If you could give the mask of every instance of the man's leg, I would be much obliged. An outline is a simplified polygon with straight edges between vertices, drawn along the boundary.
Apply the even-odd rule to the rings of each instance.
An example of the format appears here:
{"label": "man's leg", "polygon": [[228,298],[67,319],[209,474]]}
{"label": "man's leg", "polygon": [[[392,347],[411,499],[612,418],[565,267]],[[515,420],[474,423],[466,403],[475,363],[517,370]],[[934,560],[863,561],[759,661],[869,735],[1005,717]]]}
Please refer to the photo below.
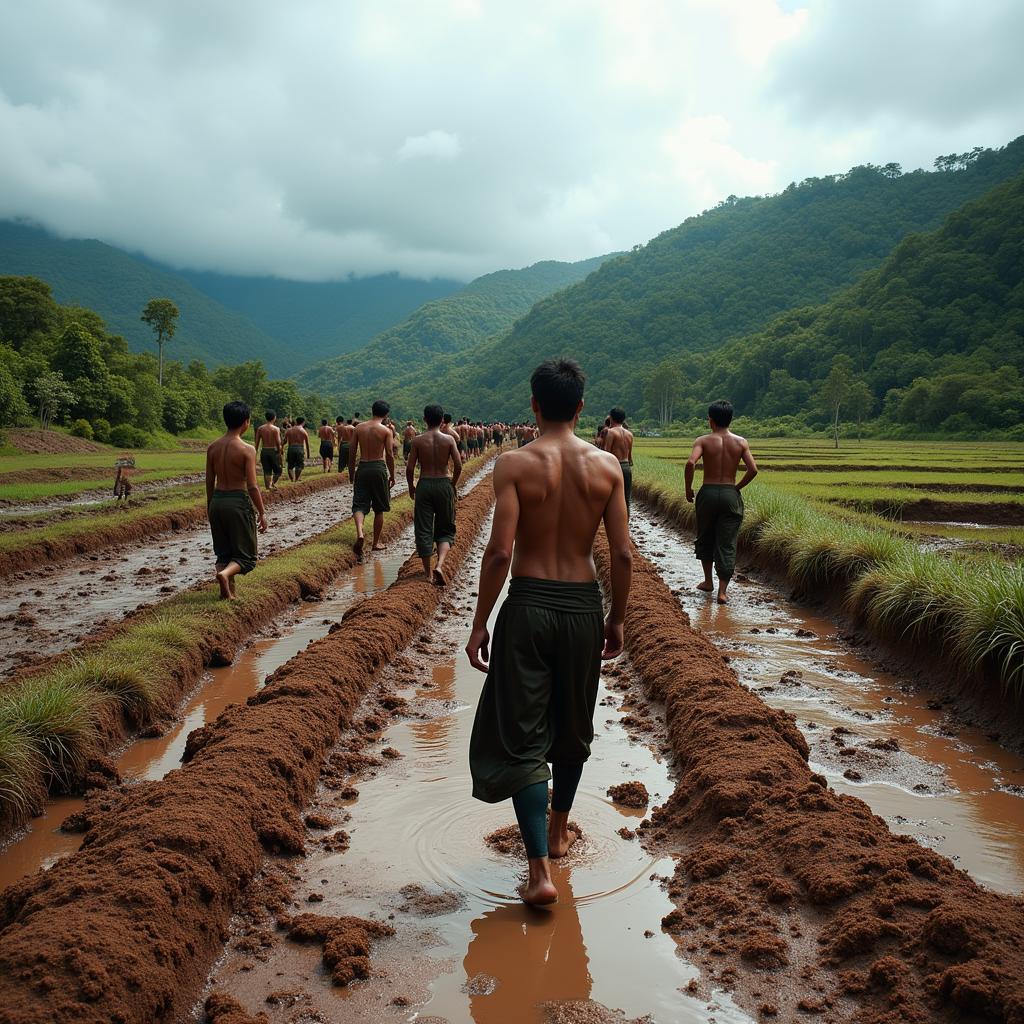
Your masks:
{"label": "man's leg", "polygon": [[375,512],[373,523],[373,551],[386,550],[380,542],[381,535],[383,530],[385,513],[381,512]]}
{"label": "man's leg", "polygon": [[520,831],[525,845],[529,868],[529,880],[520,890],[520,894],[525,903],[541,906],[557,902],[557,891],[551,880],[548,856],[547,829],[548,782],[538,782],[525,787],[513,796],[513,804]]}
{"label": "man's leg", "polygon": [[235,593],[233,577],[241,571],[241,566],[237,561],[232,561],[222,567],[218,562],[216,578],[220,591],[221,599],[231,599],[235,597]]}
{"label": "man's leg", "polygon": [[555,858],[563,857],[578,837],[575,832],[568,829],[568,818],[583,771],[584,762],[556,763],[552,765],[553,784],[551,813],[548,825],[548,845],[550,857]]}
{"label": "man's leg", "polygon": [[696,586],[702,592],[711,593],[714,588],[712,573],[714,558],[715,526],[713,511],[709,506],[709,496],[703,487],[697,494],[695,504],[696,533],[695,554],[701,562],[704,572],[704,581]]}
{"label": "man's leg", "polygon": [[365,513],[356,510],[353,514],[357,538],[354,547],[354,551],[358,559],[361,561],[365,542],[364,531],[364,527]]}
{"label": "man's leg", "polygon": [[447,578],[444,573],[444,565],[451,547],[449,541],[440,541],[437,546],[438,560],[435,568],[434,583],[440,586],[445,586],[447,583]]}
{"label": "man's leg", "polygon": [[715,540],[715,564],[719,580],[717,600],[721,604],[728,604],[726,591],[735,569],[737,539],[743,516],[742,500],[736,491],[735,501],[728,510],[723,510],[717,518]]}

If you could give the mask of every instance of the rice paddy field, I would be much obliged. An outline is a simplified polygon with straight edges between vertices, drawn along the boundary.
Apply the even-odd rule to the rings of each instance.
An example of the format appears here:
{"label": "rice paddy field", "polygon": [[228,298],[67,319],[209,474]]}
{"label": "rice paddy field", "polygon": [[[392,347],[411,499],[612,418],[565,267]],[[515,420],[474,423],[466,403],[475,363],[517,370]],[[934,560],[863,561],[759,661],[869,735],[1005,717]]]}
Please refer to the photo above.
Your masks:
{"label": "rice paddy field", "polygon": [[[963,546],[993,550],[1018,559],[1024,544],[1024,445],[1011,443],[884,441],[844,442],[838,450],[826,439],[774,439],[750,440],[761,474],[755,488],[767,487],[805,499],[843,519],[896,531],[935,549]],[[664,464],[682,466],[689,456],[690,444],[682,439],[636,439],[635,452]]]}

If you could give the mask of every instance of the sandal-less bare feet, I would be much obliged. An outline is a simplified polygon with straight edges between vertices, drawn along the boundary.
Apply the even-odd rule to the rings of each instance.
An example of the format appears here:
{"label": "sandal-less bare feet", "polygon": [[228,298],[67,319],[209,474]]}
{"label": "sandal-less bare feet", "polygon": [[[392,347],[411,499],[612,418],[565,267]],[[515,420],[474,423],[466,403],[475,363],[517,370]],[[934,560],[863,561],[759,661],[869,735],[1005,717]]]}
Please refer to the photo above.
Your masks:
{"label": "sandal-less bare feet", "polygon": [[718,596],[717,601],[718,605],[728,605],[729,601],[726,597],[722,596]]}
{"label": "sandal-less bare feet", "polygon": [[549,836],[548,840],[549,852],[550,859],[559,859],[567,855],[570,849],[579,838],[577,833],[571,829],[567,829],[565,838]]}
{"label": "sandal-less bare feet", "polygon": [[362,562],[365,539],[361,537],[358,537],[353,546],[353,550],[358,562]]}
{"label": "sandal-less bare feet", "polygon": [[533,883],[525,883],[519,887],[518,891],[521,898],[524,902],[532,906],[546,906],[556,903],[558,899],[557,890],[551,881],[539,880]]}
{"label": "sandal-less bare feet", "polygon": [[447,580],[444,574],[443,570],[436,568],[433,570],[432,581],[435,586],[442,588],[447,585]]}
{"label": "sandal-less bare feet", "polygon": [[696,589],[702,592],[708,593],[712,592],[714,588],[713,583],[709,582],[703,582],[696,585]]}

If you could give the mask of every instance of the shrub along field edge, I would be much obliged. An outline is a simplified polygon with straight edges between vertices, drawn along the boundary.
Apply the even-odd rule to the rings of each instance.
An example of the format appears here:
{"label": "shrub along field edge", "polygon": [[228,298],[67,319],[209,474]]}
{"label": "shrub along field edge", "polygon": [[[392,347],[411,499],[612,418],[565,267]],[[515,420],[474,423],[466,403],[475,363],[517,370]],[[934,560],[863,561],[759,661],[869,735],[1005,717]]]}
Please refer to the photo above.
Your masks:
{"label": "shrub along field edge", "polygon": [[[916,543],[886,530],[839,519],[795,496],[783,493],[760,481],[744,492],[746,513],[740,536],[741,546],[781,569],[799,589],[830,588],[841,597],[849,611],[885,636],[940,651],[967,675],[995,680],[1019,700],[1024,692],[1024,565],[989,556],[965,557],[922,550]],[[636,459],[634,495],[683,528],[694,529],[693,506],[686,501],[683,469],[645,456]]]}
{"label": "shrub along field edge", "polygon": [[[304,828],[298,814],[313,797],[325,756],[352,718],[379,670],[409,644],[444,599],[444,593],[423,579],[420,560],[413,554],[390,587],[349,609],[340,629],[311,644],[273,674],[264,688],[244,705],[233,705],[190,738],[188,763],[158,781],[125,788],[92,816],[80,851],[4,890],[0,909],[0,1017],[24,1024],[108,1024],[154,1024],[177,1019],[195,1000],[229,932],[230,917],[263,862],[264,852],[297,854],[304,849]],[[448,560],[455,575],[463,563],[493,504],[493,492],[486,479],[459,502],[459,532]]]}
{"label": "shrub along field edge", "polygon": [[[59,562],[78,555],[125,543],[155,536],[167,532],[194,528],[206,520],[207,510],[204,497],[197,500],[195,494],[182,495],[175,507],[157,512],[147,508],[120,510],[102,516],[103,522],[97,522],[98,517],[79,517],[66,521],[0,536],[0,578],[22,571],[44,562]],[[333,473],[318,476],[292,484],[285,484],[273,494],[263,490],[264,501],[270,504],[297,500],[324,489],[338,486],[347,481],[347,474]]]}
{"label": "shrub along field edge", "polygon": [[[337,575],[354,565],[355,526],[351,519],[264,560],[239,583],[237,601],[220,601],[216,586],[203,584],[167,598],[118,624],[105,635],[0,689],[0,838],[39,813],[48,793],[76,791],[96,768],[96,759],[128,734],[170,713],[209,663],[229,664],[242,641],[304,596],[321,593]],[[412,520],[413,501],[406,496],[395,498],[385,523],[384,542],[394,541]],[[469,475],[479,470],[492,456],[466,463]]]}

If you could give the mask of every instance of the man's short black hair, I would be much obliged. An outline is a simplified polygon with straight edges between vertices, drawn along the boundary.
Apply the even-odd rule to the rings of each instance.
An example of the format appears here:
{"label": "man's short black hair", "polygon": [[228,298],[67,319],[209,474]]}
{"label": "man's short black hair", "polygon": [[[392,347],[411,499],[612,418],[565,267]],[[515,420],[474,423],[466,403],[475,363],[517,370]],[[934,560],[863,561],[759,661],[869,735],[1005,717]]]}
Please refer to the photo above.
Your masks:
{"label": "man's short black hair", "polygon": [[274,410],[266,410],[265,414],[265,418],[268,422],[272,422],[276,418],[276,414]]}
{"label": "man's short black hair", "polygon": [[610,412],[610,419],[616,423],[621,424],[625,422],[626,416],[625,410],[621,407],[614,407]]}
{"label": "man's short black hair", "polygon": [[296,425],[301,425],[305,423],[305,418],[302,416],[298,416],[294,421]]}
{"label": "man's short black hair", "polygon": [[337,416],[335,420],[336,424],[343,424],[345,419],[341,416]]}
{"label": "man's short black hair", "polygon": [[577,361],[569,359],[551,359],[540,364],[533,373],[530,380],[532,394],[537,402],[543,417],[551,422],[567,422],[572,420],[583,397],[585,385],[585,374]]}
{"label": "man's short black hair", "polygon": [[451,413],[444,413],[443,418],[443,422],[447,423],[451,423],[453,418]]}
{"label": "man's short black hair", "polygon": [[352,425],[353,421],[350,417],[346,422],[346,425]]}
{"label": "man's short black hair", "polygon": [[709,406],[708,413],[709,418],[716,426],[723,427],[728,427],[733,419],[734,411],[732,403],[726,399],[721,399],[714,402]]}
{"label": "man's short black hair", "polygon": [[230,401],[223,408],[223,416],[226,426],[230,429],[237,429],[250,419],[250,411],[249,407],[246,403],[239,401]]}
{"label": "man's short black hair", "polygon": [[428,404],[423,411],[424,420],[429,427],[439,426],[444,418],[443,408],[438,404]]}
{"label": "man's short black hair", "polygon": [[390,408],[389,403],[383,400],[378,400],[373,403],[371,412],[373,416],[382,418],[388,415]]}
{"label": "man's short black hair", "polygon": [[322,418],[321,425],[324,426],[328,425],[328,419],[326,418]]}

